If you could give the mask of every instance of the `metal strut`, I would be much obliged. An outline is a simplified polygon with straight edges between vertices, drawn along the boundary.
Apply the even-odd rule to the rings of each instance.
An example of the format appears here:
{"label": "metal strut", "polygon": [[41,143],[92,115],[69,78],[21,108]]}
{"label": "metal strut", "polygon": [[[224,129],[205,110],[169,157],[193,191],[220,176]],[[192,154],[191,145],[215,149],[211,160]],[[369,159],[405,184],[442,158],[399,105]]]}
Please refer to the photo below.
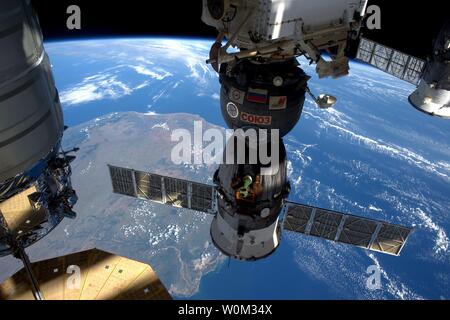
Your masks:
{"label": "metal strut", "polygon": [[24,266],[30,282],[32,288],[32,292],[35,299],[36,300],[40,301],[44,300],[44,298],[40,290],[38,282],[33,272],[29,258],[25,251],[23,247],[19,247],[16,252],[16,258],[20,259],[22,262]]}
{"label": "metal strut", "polygon": [[31,285],[31,290],[35,299],[39,301],[44,300],[44,298],[40,290],[38,282],[35,276],[28,256],[25,251],[23,247],[13,236],[5,220],[3,215],[0,210],[0,228],[4,230],[4,232],[7,236],[9,246],[13,249],[14,257],[21,260],[23,264]]}

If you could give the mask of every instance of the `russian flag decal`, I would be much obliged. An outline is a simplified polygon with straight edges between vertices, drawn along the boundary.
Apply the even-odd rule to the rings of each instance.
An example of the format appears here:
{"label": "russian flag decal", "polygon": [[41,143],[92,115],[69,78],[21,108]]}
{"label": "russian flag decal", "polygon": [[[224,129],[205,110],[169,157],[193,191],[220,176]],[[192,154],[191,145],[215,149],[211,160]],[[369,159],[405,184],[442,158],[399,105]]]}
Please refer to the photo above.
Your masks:
{"label": "russian flag decal", "polygon": [[250,102],[257,103],[266,104],[268,99],[268,90],[250,88],[248,91],[247,96],[247,100]]}

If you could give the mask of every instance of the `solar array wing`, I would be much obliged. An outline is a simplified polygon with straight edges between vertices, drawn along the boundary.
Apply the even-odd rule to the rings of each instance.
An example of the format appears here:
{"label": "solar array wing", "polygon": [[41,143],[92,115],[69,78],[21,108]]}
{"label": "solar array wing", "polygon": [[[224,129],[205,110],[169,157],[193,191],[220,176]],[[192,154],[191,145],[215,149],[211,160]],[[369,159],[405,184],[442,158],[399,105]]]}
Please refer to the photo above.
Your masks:
{"label": "solar array wing", "polygon": [[364,38],[361,38],[358,50],[357,59],[361,61],[369,64],[385,72],[415,85],[418,85],[421,79],[427,63],[424,60],[414,57]]}
{"label": "solar array wing", "polygon": [[[62,257],[34,263],[30,266],[34,273],[44,300],[171,300],[170,295],[150,265],[95,249]],[[0,285],[0,300],[34,300],[28,276],[24,268]]]}
{"label": "solar array wing", "polygon": [[291,231],[332,241],[351,245],[369,250],[391,255],[399,256],[406,243],[409,236],[412,231],[411,228],[395,225],[383,222],[318,208],[294,203],[288,203],[284,224],[285,230]]}
{"label": "solar array wing", "polygon": [[113,192],[119,194],[134,197],[151,201],[171,206],[189,209],[205,213],[214,214],[217,212],[216,205],[216,188],[213,186],[175,178],[113,166],[109,166],[110,173],[113,187]]}

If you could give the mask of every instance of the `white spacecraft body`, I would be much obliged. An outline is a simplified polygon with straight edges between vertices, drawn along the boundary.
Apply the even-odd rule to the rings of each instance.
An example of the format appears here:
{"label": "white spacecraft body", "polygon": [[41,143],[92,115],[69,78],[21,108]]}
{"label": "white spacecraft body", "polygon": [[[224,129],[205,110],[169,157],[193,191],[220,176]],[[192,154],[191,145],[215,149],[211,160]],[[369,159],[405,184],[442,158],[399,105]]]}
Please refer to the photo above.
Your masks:
{"label": "white spacecraft body", "polygon": [[214,219],[211,225],[211,237],[215,245],[225,254],[230,257],[240,260],[249,261],[266,257],[273,253],[279,246],[281,242],[281,226],[278,218],[272,225],[262,229],[251,230],[239,236],[237,232],[237,228],[232,226],[239,224],[239,218],[230,216],[234,220],[234,223],[227,222],[222,216],[221,214],[217,214]]}
{"label": "white spacecraft body", "polygon": [[[349,37],[355,39],[359,36],[360,23],[365,14],[367,0],[217,0],[203,0],[203,11],[202,20],[208,25],[215,27],[219,31],[218,44],[225,36],[229,42],[224,46],[213,48],[210,61],[213,65],[232,62],[236,58],[242,59],[259,57],[271,60],[283,60],[293,57],[304,55],[317,64],[317,72],[320,77],[332,76],[336,78],[347,74],[349,69],[345,51]],[[329,50],[332,61],[322,60],[320,51]],[[231,45],[241,50],[233,53],[227,52]]]}
{"label": "white spacecraft body", "polygon": [[39,240],[51,231],[66,217],[74,218],[75,214],[72,209],[77,200],[76,192],[71,188],[71,171],[70,164],[74,158],[61,150],[61,142],[64,130],[63,115],[49,60],[44,48],[42,35],[38,20],[29,0],[1,0],[0,5],[0,256],[14,254]]}
{"label": "white spacecraft body", "polygon": [[422,80],[417,89],[409,98],[410,103],[418,109],[428,114],[445,118],[450,118],[450,90],[446,89],[442,89],[436,88],[436,84],[432,83],[428,83],[424,80]]}
{"label": "white spacecraft body", "polygon": [[42,36],[36,15],[34,13],[29,0],[9,0],[0,2],[0,126],[0,182],[10,179],[26,171],[31,167],[49,155],[61,139],[64,131],[63,117],[58,95],[52,75],[50,63],[44,50]]}
{"label": "white spacecraft body", "polygon": [[450,21],[442,30],[435,44],[433,55],[424,71],[422,78],[417,89],[409,98],[410,103],[416,108],[429,114],[445,118],[450,118]]}

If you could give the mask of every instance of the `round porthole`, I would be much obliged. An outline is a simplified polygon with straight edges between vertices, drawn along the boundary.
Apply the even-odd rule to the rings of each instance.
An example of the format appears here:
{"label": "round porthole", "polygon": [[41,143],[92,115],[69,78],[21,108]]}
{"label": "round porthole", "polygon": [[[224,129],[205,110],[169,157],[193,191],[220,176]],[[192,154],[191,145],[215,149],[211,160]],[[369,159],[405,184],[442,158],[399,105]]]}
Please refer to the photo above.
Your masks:
{"label": "round porthole", "polygon": [[271,213],[270,208],[266,208],[262,210],[261,213],[261,218],[265,219],[265,218],[269,217],[270,213]]}
{"label": "round porthole", "polygon": [[207,1],[207,5],[210,15],[216,20],[222,20],[225,15],[229,4],[229,0],[209,0]]}
{"label": "round porthole", "polygon": [[239,114],[239,110],[237,106],[234,103],[230,102],[227,106],[227,112],[230,117],[234,119],[238,118]]}

